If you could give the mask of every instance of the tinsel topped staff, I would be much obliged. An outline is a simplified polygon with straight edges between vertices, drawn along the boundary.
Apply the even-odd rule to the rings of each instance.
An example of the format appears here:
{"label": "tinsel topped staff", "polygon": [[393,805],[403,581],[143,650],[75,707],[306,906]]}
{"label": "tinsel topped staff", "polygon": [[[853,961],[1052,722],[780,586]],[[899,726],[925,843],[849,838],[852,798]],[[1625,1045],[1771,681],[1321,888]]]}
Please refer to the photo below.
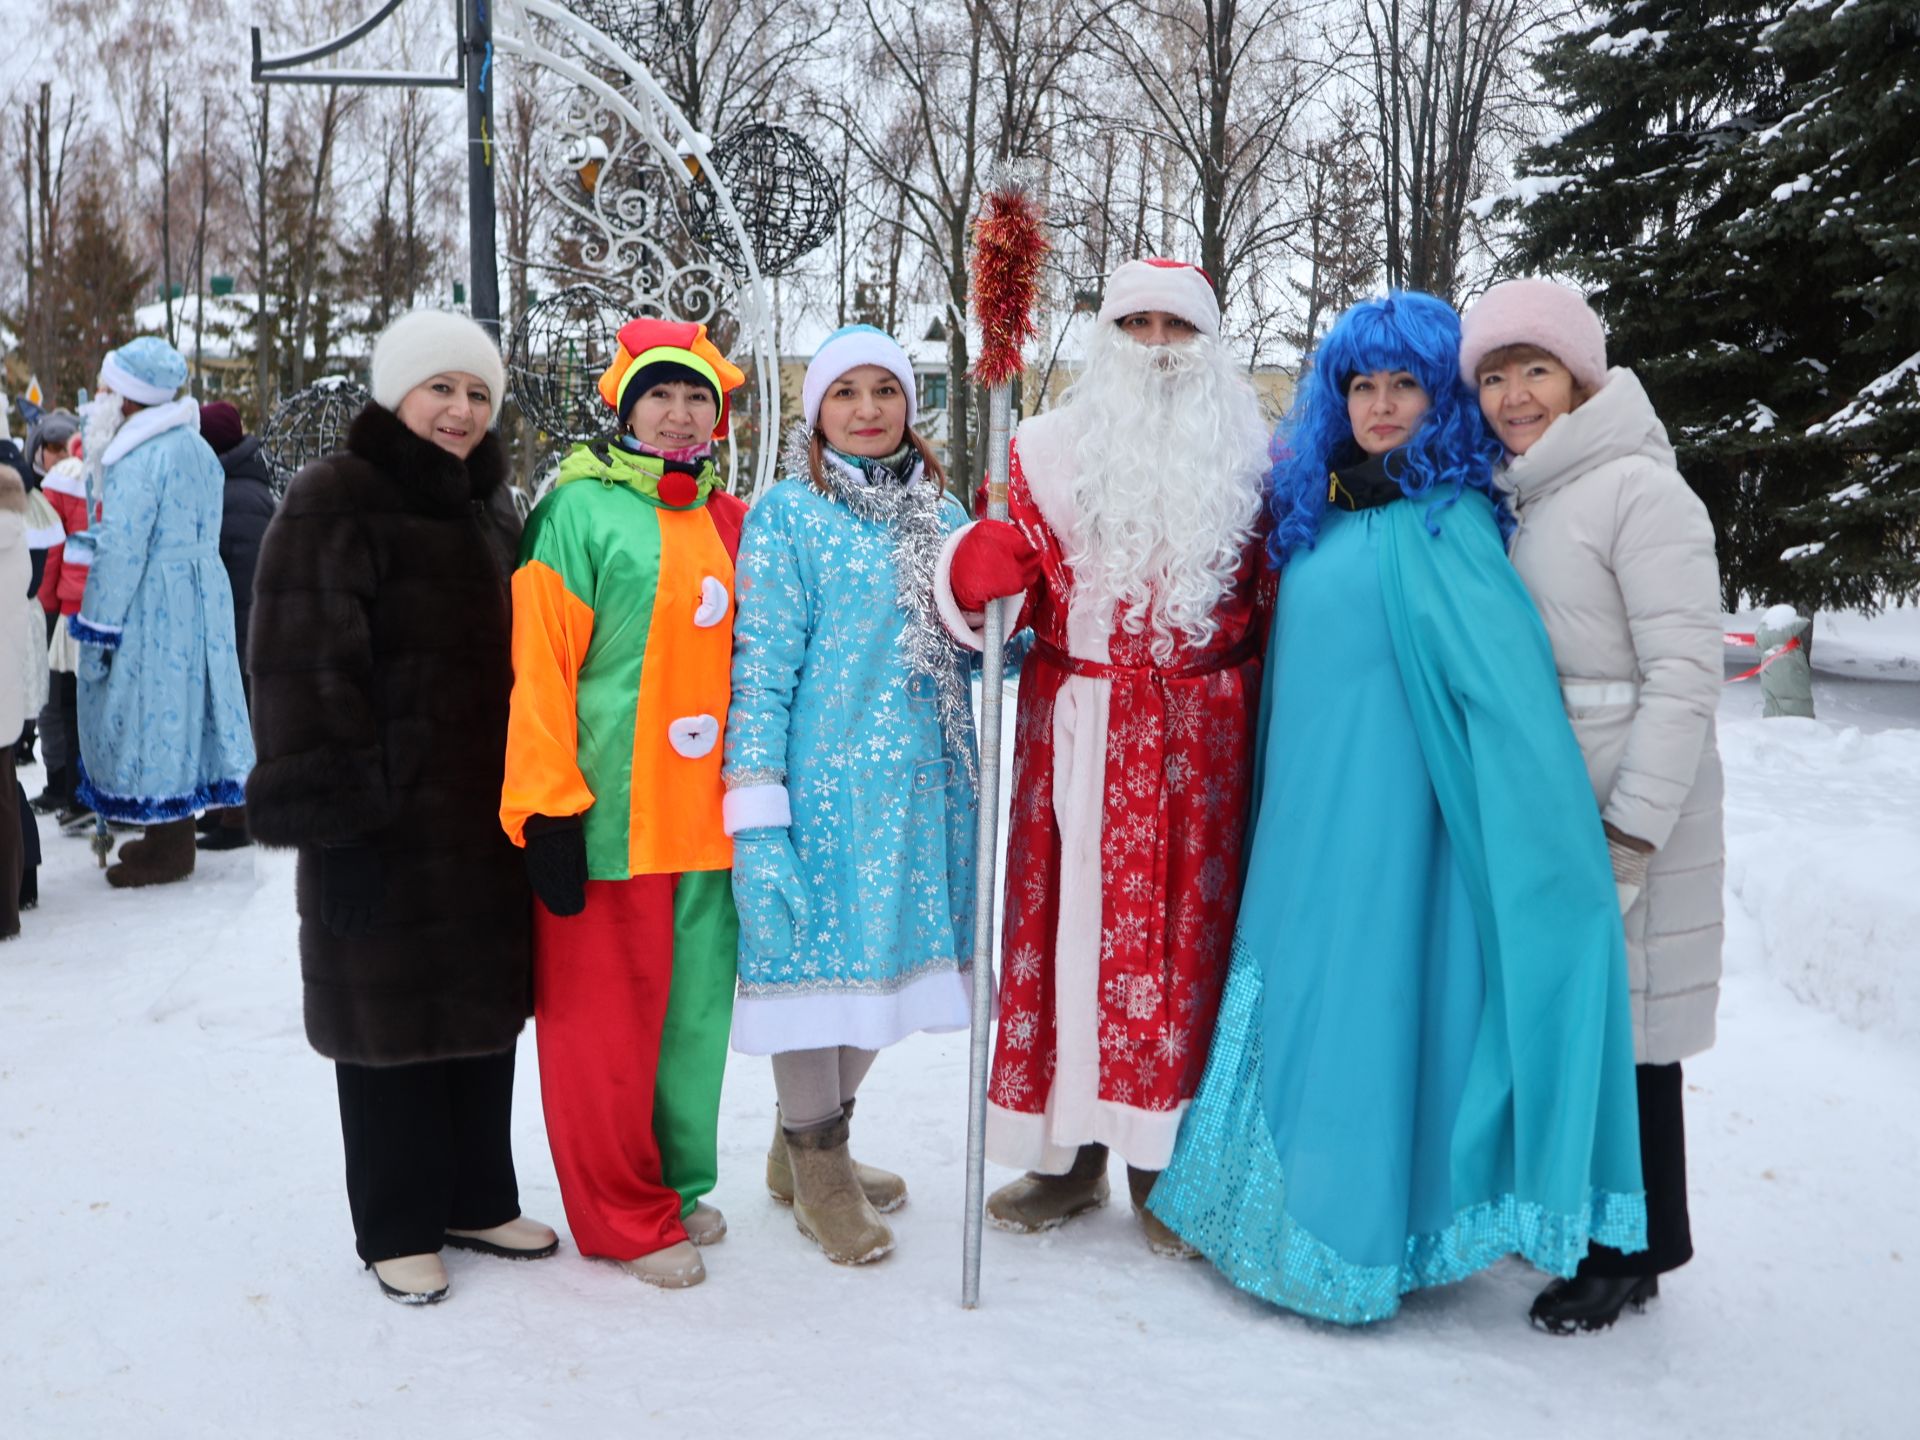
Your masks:
{"label": "tinsel topped staff", "polygon": [[[1006,170],[992,178],[974,227],[970,271],[973,309],[982,344],[972,377],[988,388],[987,517],[1006,519],[1012,429],[1011,388],[1024,367],[1022,349],[1035,335],[1033,312],[1039,271],[1048,246],[1038,205],[1021,178]],[[978,740],[980,756],[972,981],[973,985],[966,1191],[963,1238],[963,1308],[978,1305],[985,1180],[985,1139],[993,993],[993,946],[997,896],[1000,753],[1006,601],[996,600],[986,605]]]}

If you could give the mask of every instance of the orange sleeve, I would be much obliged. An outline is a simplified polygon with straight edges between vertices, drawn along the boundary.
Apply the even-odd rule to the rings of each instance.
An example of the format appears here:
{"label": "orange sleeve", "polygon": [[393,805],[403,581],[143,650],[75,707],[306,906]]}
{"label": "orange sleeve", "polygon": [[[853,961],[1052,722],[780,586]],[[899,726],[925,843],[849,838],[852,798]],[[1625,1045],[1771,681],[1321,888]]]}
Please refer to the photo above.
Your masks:
{"label": "orange sleeve", "polygon": [[594,614],[590,606],[573,594],[558,571],[539,560],[530,560],[512,578],[513,619],[512,656],[514,672],[500,818],[508,837],[523,846],[525,822],[532,815],[563,817],[583,814],[595,802],[578,765],[577,681],[593,634]]}

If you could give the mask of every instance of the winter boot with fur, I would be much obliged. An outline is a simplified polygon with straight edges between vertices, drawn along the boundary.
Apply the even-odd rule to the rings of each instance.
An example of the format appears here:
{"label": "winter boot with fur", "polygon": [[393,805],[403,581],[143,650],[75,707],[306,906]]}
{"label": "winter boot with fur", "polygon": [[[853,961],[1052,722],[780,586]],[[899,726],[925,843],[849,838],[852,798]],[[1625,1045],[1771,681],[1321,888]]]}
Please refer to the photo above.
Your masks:
{"label": "winter boot with fur", "polygon": [[844,1114],[826,1125],[784,1132],[794,1187],[793,1212],[797,1228],[820,1247],[830,1261],[840,1264],[865,1264],[891,1253],[895,1237],[868,1199],[859,1182],[848,1149],[849,1126]]}
{"label": "winter boot with fur", "polygon": [[119,861],[108,869],[106,879],[116,888],[134,888],[183,880],[193,873],[196,852],[193,819],[189,818],[148,826],[142,838],[127,842],[122,848]]}
{"label": "winter boot with fur", "polygon": [[[893,1173],[855,1161],[853,1168],[862,1190],[877,1213],[886,1214],[896,1211],[907,1202],[907,1188],[903,1179]],[[776,1125],[766,1162],[766,1183],[770,1194],[778,1203],[791,1205],[794,1199],[793,1179],[789,1154],[779,1110],[776,1105]],[[850,1120],[856,1103],[851,1099],[842,1102],[843,1117]]]}
{"label": "winter boot with fur", "polygon": [[727,1236],[728,1228],[724,1215],[717,1208],[702,1201],[697,1201],[693,1209],[681,1218],[689,1241],[696,1246],[704,1247],[719,1243]]}
{"label": "winter boot with fur", "polygon": [[449,1292],[449,1281],[438,1253],[426,1253],[370,1262],[367,1268],[373,1271],[383,1293],[398,1303],[413,1305],[431,1305],[444,1300]]}
{"label": "winter boot with fur", "polygon": [[997,1228],[1018,1233],[1036,1233],[1057,1228],[1071,1218],[1106,1205],[1110,1192],[1107,1176],[1108,1148],[1103,1144],[1080,1146],[1072,1166],[1065,1174],[1055,1175],[1031,1172],[993,1192],[986,1202],[986,1218]]}
{"label": "winter boot with fur", "polygon": [[688,1288],[702,1283],[706,1277],[705,1266],[698,1249],[689,1241],[683,1240],[658,1251],[620,1262],[623,1269],[644,1283],[665,1289]]}
{"label": "winter boot with fur", "polygon": [[558,1235],[551,1227],[521,1216],[500,1225],[478,1230],[449,1229],[445,1236],[445,1246],[512,1260],[531,1260],[549,1257],[558,1251]]}
{"label": "winter boot with fur", "polygon": [[1134,1209],[1141,1222],[1148,1245],[1154,1253],[1172,1258],[1186,1259],[1197,1258],[1200,1252],[1185,1241],[1147,1208],[1147,1200],[1161,1172],[1138,1169],[1128,1165],[1129,1192]]}

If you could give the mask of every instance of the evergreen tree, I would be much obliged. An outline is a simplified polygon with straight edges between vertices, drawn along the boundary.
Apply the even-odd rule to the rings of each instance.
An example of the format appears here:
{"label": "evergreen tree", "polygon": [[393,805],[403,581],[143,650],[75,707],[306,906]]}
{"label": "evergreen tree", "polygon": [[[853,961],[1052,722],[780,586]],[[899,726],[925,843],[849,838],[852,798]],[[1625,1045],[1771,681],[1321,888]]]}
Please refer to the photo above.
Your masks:
{"label": "evergreen tree", "polygon": [[49,393],[69,404],[80,388],[95,388],[99,366],[108,353],[134,336],[134,311],[152,272],[138,262],[126,240],[126,226],[111,212],[97,187],[83,185],[74,195],[62,224],[65,232],[55,295],[55,352],[59,360]]}
{"label": "evergreen tree", "polygon": [[1784,308],[1795,301],[1782,277],[1752,274],[1744,257],[1729,252],[1719,230],[1749,208],[1737,185],[1737,159],[1746,136],[1778,120],[1782,104],[1777,67],[1755,49],[1778,4],[1741,0],[1603,0],[1594,27],[1565,35],[1545,49],[1536,66],[1569,125],[1565,132],[1523,155],[1517,192],[1505,203],[1521,220],[1520,260],[1530,269],[1573,277],[1587,290],[1607,325],[1610,361],[1638,372],[1679,451],[1681,469],[1714,516],[1728,601],[1749,589],[1776,599],[1780,525],[1771,512],[1779,478],[1768,472],[1763,437],[1781,414],[1805,411],[1819,378],[1813,370],[1789,371],[1775,355]]}
{"label": "evergreen tree", "polygon": [[1920,156],[1920,99],[1912,57],[1920,48],[1920,8],[1910,0],[1802,0],[1762,38],[1784,78],[1787,118],[1747,140],[1741,159],[1743,185],[1752,207],[1724,228],[1728,243],[1799,293],[1787,310],[1797,323],[1775,357],[1809,377],[1808,409],[1781,413],[1772,431],[1770,469],[1803,475],[1805,496],[1772,507],[1788,532],[1784,560],[1792,579],[1781,592],[1829,603],[1867,606],[1920,593]]}
{"label": "evergreen tree", "polygon": [[1572,127],[1527,156],[1517,197],[1528,262],[1585,281],[1608,324],[1612,358],[1639,371],[1679,450],[1682,470],[1707,501],[1719,533],[1727,598],[1865,607],[1920,591],[1920,214],[1920,169],[1911,147],[1919,103],[1906,62],[1920,26],[1913,0],[1710,0],[1613,3],[1595,28],[1557,41],[1540,65]]}

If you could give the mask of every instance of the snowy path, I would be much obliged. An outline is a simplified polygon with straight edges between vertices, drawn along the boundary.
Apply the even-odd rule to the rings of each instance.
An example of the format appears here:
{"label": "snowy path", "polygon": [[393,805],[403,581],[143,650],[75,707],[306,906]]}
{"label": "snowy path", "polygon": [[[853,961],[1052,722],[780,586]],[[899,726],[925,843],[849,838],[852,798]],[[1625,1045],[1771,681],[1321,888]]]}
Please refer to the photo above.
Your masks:
{"label": "snowy path", "polygon": [[[962,1037],[913,1041],[884,1056],[865,1093],[857,1148],[910,1177],[896,1256],[864,1272],[828,1267],[758,1184],[773,1096],[765,1063],[735,1057],[725,1089],[719,1203],[733,1226],[701,1289],[662,1295],[572,1253],[528,1267],[453,1254],[451,1302],[426,1312],[386,1304],[353,1258],[330,1073],[301,1037],[288,855],[207,856],[192,883],[144,894],[108,892],[80,842],[49,835],[42,905],[0,955],[0,1428],[6,1437],[373,1436],[834,1435],[1249,1436],[1890,1436],[1915,1434],[1920,1337],[1920,731],[1847,735],[1821,724],[1729,721],[1731,941],[1719,1047],[1687,1068],[1697,1257],[1649,1312],[1600,1337],[1555,1341],[1528,1331],[1523,1311],[1539,1279],[1517,1264],[1411,1302],[1396,1322],[1346,1333],[1259,1308],[1204,1267],[1153,1258],[1120,1207],[1037,1241],[988,1232],[982,1310],[958,1310],[965,1049]],[[531,1030],[522,1045],[516,1143],[527,1213],[564,1223],[541,1127]]]}

